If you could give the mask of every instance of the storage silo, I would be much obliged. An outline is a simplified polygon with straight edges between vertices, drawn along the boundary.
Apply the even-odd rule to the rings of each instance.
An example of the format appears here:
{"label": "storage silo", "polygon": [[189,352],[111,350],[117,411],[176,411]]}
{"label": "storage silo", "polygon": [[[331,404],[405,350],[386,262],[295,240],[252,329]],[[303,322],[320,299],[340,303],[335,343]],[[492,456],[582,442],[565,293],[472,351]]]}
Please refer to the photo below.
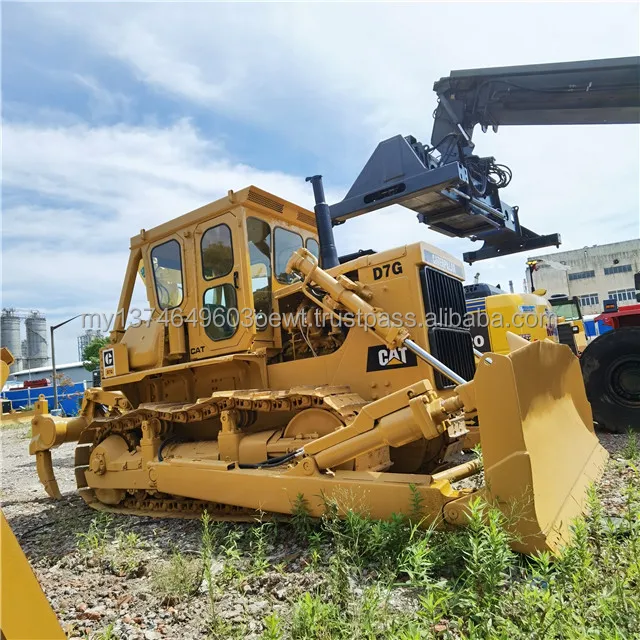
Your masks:
{"label": "storage silo", "polygon": [[31,369],[48,365],[48,349],[46,320],[45,316],[36,311],[29,313],[25,321],[28,357],[28,367]]}
{"label": "storage silo", "polygon": [[15,360],[11,370],[16,371],[22,369],[21,364],[22,348],[20,334],[20,318],[16,313],[14,309],[3,309],[0,318],[0,345],[9,349],[14,356]]}

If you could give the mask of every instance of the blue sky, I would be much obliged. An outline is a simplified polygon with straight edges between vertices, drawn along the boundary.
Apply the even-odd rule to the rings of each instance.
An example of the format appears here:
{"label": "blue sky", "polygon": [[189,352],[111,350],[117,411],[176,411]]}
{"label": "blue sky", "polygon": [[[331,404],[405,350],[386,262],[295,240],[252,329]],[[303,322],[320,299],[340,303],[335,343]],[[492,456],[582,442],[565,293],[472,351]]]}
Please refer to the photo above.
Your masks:
{"label": "blue sky", "polygon": [[[42,309],[53,323],[80,312],[111,312],[116,307],[130,235],[252,183],[311,208],[312,197],[304,176],[323,172],[330,200],[340,200],[379,141],[400,132],[429,140],[435,103],[432,82],[453,69],[639,55],[637,4],[318,4],[4,3],[2,7],[3,168],[3,306]],[[494,134],[475,133],[476,151],[493,156],[513,169],[514,177],[503,198],[520,206],[522,224],[541,233],[561,232],[564,250],[639,236],[639,127],[626,126],[505,128]],[[335,230],[339,251],[387,247],[421,239],[440,246],[458,256],[479,246],[441,236],[416,223],[413,212],[391,208],[349,222]],[[524,254],[480,263],[466,269],[470,280],[478,270],[483,280],[522,287]],[[75,338],[81,328],[72,324],[60,331],[59,357],[68,361],[76,358]]]}

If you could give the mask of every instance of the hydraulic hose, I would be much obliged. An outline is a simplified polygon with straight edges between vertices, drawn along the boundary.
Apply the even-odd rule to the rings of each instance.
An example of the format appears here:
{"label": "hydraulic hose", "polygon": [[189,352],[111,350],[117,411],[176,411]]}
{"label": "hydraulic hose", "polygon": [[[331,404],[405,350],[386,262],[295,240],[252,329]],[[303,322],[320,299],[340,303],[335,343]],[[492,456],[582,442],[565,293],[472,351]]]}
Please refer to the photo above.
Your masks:
{"label": "hydraulic hose", "polygon": [[280,466],[304,454],[304,450],[301,448],[293,452],[277,457],[268,459],[259,463],[238,463],[237,467],[241,469],[249,469],[270,468]]}

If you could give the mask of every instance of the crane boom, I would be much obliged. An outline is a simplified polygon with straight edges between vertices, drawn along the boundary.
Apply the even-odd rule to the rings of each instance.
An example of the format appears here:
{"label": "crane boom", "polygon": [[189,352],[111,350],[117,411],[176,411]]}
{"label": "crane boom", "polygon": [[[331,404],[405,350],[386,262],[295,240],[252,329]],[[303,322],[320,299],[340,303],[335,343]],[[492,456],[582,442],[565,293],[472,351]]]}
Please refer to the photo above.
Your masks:
{"label": "crane boom", "polygon": [[398,135],[380,143],[343,200],[329,207],[333,224],[393,204],[400,204],[416,212],[420,222],[445,235],[485,241],[481,250],[463,254],[468,262],[561,244],[559,234],[540,235],[520,225],[517,207],[502,202],[499,191],[511,181],[511,170],[491,157],[480,157],[474,153],[473,133],[477,124],[486,132],[490,127],[495,131],[502,125],[585,124],[640,123],[640,57],[611,59],[455,71],[433,84],[438,99],[430,145],[421,144],[415,137]]}

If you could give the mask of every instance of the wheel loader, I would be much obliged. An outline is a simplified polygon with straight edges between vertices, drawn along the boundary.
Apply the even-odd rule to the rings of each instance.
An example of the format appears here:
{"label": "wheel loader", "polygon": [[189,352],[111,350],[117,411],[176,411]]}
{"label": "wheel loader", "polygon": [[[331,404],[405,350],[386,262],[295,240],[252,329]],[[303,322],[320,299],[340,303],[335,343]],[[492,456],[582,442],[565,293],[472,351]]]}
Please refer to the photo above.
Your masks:
{"label": "wheel loader", "polygon": [[486,283],[475,283],[464,286],[466,307],[470,320],[469,325],[475,349],[480,353],[489,352],[508,354],[511,350],[515,335],[529,341],[546,340],[560,342],[557,317],[548,301],[537,293],[508,293]]}
{"label": "wheel loader", "polygon": [[[514,548],[523,552],[557,551],[569,537],[571,520],[583,513],[588,486],[601,475],[607,456],[595,437],[578,361],[566,346],[546,341],[518,343],[510,354],[484,353],[475,368],[472,334],[454,318],[465,314],[462,263],[438,248],[423,242],[338,260],[319,177],[314,177],[315,213],[252,186],[133,237],[110,344],[100,352],[102,387],[87,390],[79,416],[65,419],[49,413],[44,399],[37,404],[30,445],[41,481],[50,497],[60,497],[50,451],[64,442],[76,442],[75,473],[78,491],[91,508],[148,516],[189,517],[206,509],[213,518],[250,519],[259,511],[288,515],[301,495],[313,517],[322,515],[326,499],[336,499],[342,510],[359,509],[380,520],[410,510],[417,494],[425,521],[446,529],[465,525],[470,500],[481,497],[513,514]],[[135,281],[143,282],[152,314],[149,321],[127,323]],[[460,462],[470,416],[479,422],[484,469],[478,459]],[[459,487],[455,483],[482,470],[486,481],[480,490]]]}
{"label": "wheel loader", "polygon": [[[601,428],[618,434],[640,429],[640,333],[638,326],[640,319],[640,305],[629,305],[619,309],[615,300],[604,300],[604,313],[596,317],[614,329],[587,343],[578,298],[571,299],[562,294],[551,296],[548,301],[541,297],[547,291],[538,289],[535,293],[507,294],[485,283],[465,285],[467,309],[471,318],[470,327],[476,350],[508,354],[518,337],[530,340],[551,339],[567,345],[579,359],[588,400],[591,405],[595,423]],[[515,318],[517,326],[509,327],[508,318]],[[640,287],[640,274],[636,274],[636,285]]]}

